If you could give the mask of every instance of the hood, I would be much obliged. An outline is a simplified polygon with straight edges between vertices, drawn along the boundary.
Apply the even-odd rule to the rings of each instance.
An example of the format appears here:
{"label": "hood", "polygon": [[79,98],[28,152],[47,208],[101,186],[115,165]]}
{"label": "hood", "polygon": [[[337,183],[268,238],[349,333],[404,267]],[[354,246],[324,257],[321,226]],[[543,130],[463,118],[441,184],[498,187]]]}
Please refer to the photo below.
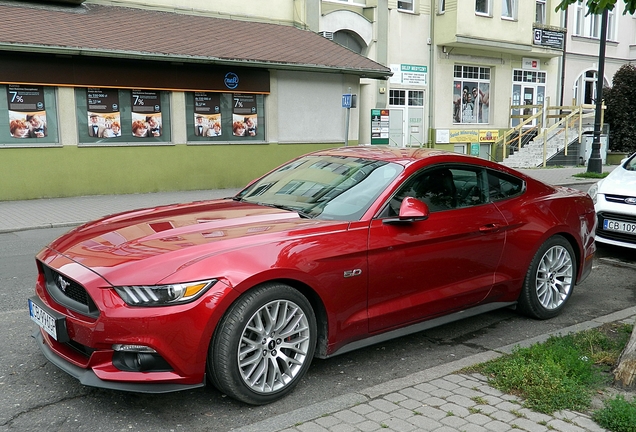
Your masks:
{"label": "hood", "polygon": [[[78,227],[53,242],[39,256],[45,262],[51,265],[55,255],[59,254],[89,269],[115,285],[125,278],[127,283],[146,283],[157,282],[191,263],[225,251],[264,243],[279,242],[310,233],[333,229],[336,225],[344,229],[342,220],[336,222],[302,218],[294,212],[235,201],[231,199],[217,200],[173,205],[132,211],[110,216]],[[150,273],[156,281],[148,281]]]}
{"label": "hood", "polygon": [[636,196],[636,171],[629,171],[620,166],[612,171],[606,178],[599,182],[599,188],[598,193],[613,195]]}

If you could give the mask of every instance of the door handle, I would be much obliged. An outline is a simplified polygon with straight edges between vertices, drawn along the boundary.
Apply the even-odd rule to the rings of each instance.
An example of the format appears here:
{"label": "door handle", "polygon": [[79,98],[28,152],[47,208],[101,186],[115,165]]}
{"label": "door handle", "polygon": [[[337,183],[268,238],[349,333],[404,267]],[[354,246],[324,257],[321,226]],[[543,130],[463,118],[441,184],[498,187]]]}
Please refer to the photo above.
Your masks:
{"label": "door handle", "polygon": [[502,224],[495,223],[491,223],[480,227],[479,230],[482,233],[487,233],[496,232],[500,230],[502,226],[500,225]]}

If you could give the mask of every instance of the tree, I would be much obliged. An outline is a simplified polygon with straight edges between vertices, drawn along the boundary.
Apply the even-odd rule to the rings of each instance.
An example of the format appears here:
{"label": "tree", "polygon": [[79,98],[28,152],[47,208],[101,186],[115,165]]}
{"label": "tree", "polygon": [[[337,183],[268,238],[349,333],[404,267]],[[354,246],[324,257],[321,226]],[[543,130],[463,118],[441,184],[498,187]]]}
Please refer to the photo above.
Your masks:
{"label": "tree", "polygon": [[[618,0],[587,0],[586,5],[588,9],[588,13],[595,14],[600,14],[606,9],[613,10]],[[625,9],[624,13],[627,14],[628,13],[633,15],[636,10],[636,0],[623,0],[625,4]],[[573,4],[578,2],[580,0],[561,0],[557,6],[555,10],[566,10],[569,5]]]}
{"label": "tree", "polygon": [[603,97],[605,101],[606,109],[604,121],[610,125],[610,133],[609,137],[610,149],[612,151],[631,153],[636,152],[636,124],[633,119],[633,113],[636,112],[636,66],[629,64],[624,64],[614,75],[611,88],[606,87],[603,91]]}

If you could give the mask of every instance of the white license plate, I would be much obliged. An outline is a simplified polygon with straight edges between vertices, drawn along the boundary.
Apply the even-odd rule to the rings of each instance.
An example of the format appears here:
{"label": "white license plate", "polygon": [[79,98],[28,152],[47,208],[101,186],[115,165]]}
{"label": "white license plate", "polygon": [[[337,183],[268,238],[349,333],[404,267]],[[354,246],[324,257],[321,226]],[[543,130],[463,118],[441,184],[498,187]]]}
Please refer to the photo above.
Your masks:
{"label": "white license plate", "polygon": [[603,225],[604,230],[624,233],[631,234],[636,234],[636,223],[620,221],[611,220],[609,219],[605,219]]}
{"label": "white license plate", "polygon": [[47,333],[56,340],[61,341],[66,338],[66,334],[59,334],[65,329],[64,322],[64,318],[57,318],[40,306],[32,299],[28,299],[28,302],[30,318]]}

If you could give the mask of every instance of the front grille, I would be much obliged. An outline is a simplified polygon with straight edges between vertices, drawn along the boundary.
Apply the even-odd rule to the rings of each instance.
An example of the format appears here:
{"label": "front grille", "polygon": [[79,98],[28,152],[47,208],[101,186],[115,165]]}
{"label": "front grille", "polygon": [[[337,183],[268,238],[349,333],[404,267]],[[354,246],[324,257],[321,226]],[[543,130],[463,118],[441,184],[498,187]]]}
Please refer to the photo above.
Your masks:
{"label": "front grille", "polygon": [[611,203],[630,205],[635,205],[636,203],[628,203],[624,200],[628,199],[632,199],[632,200],[636,199],[636,197],[632,196],[620,195],[614,195],[606,194],[604,199],[608,202],[613,202]]}
{"label": "front grille", "polygon": [[48,293],[60,304],[72,310],[91,316],[95,317],[99,316],[99,311],[83,286],[40,262],[45,279],[45,285]]}
{"label": "front grille", "polygon": [[622,214],[616,213],[601,212],[597,213],[598,219],[598,224],[596,232],[597,237],[600,237],[608,239],[632,244],[636,244],[636,235],[632,234],[610,231],[603,230],[604,222],[607,218],[608,219],[624,222],[636,223],[636,216]]}

